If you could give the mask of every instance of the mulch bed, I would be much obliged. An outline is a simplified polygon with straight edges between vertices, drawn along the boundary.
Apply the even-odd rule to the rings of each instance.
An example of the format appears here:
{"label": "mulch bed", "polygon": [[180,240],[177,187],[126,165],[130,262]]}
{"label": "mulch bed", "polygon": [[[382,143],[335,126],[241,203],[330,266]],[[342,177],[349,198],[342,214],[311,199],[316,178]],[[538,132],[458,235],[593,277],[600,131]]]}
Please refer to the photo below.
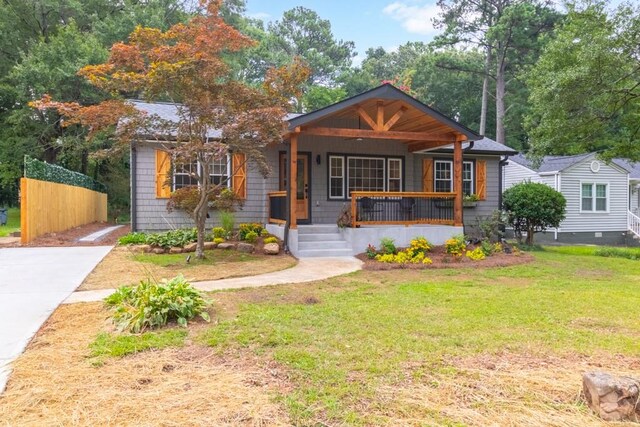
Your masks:
{"label": "mulch bed", "polygon": [[[533,254],[528,253],[519,251],[519,252],[509,254],[505,253],[497,253],[485,258],[484,260],[476,261],[472,260],[465,256],[457,258],[447,254],[444,246],[434,246],[427,256],[433,261],[432,264],[412,263],[403,264],[389,263],[385,263],[369,259],[364,252],[355,256],[364,263],[363,269],[377,271],[399,269],[430,269],[470,267],[477,268],[483,268],[500,267],[523,264],[534,260]],[[473,245],[469,245],[466,250],[472,250],[477,247]],[[402,251],[402,248],[397,249]]]}
{"label": "mulch bed", "polygon": [[31,242],[22,246],[37,247],[66,246],[108,246],[115,245],[120,237],[130,232],[130,226],[126,224],[118,229],[113,231],[94,242],[79,242],[79,239],[98,231],[118,224],[97,222],[77,227],[61,232],[46,234],[35,239]]}

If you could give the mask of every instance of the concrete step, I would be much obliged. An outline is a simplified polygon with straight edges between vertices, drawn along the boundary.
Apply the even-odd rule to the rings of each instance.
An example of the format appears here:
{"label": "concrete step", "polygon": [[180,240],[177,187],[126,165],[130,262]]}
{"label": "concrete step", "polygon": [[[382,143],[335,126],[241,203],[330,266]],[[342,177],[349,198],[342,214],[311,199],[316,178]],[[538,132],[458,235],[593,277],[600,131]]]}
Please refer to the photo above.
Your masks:
{"label": "concrete step", "polygon": [[338,233],[338,229],[337,225],[333,225],[327,224],[329,225],[302,225],[298,226],[298,231],[299,235],[306,234],[319,234],[334,233]]}
{"label": "concrete step", "polygon": [[299,250],[316,249],[344,249],[349,247],[346,241],[342,240],[337,240],[335,241],[309,241],[303,242],[299,241],[298,246]]}
{"label": "concrete step", "polygon": [[343,240],[341,235],[338,233],[316,233],[314,234],[299,234],[298,237],[299,242],[318,241],[336,241]]}
{"label": "concrete step", "polygon": [[332,257],[351,256],[353,255],[351,249],[307,249],[303,250],[298,250],[298,257],[302,258],[313,257]]}

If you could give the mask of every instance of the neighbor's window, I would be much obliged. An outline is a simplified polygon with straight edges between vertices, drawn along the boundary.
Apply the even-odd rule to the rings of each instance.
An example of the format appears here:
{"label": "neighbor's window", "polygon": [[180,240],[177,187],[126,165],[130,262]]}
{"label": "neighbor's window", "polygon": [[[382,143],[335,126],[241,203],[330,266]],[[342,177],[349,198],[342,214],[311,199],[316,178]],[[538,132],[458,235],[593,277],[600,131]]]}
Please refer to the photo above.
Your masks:
{"label": "neighbor's window", "polygon": [[[453,192],[453,161],[445,160],[436,160],[434,170],[434,191],[439,192]],[[463,162],[462,178],[463,184],[463,195],[469,195],[474,194],[475,189],[474,170],[474,162]]]}
{"label": "neighbor's window", "polygon": [[594,183],[582,183],[581,188],[581,210],[588,212],[606,212],[608,203],[608,184]]}
{"label": "neighbor's window", "polygon": [[195,162],[187,164],[180,164],[178,163],[174,164],[173,183],[173,189],[174,191],[181,188],[189,186],[193,186],[198,185],[198,181],[194,175],[197,171],[198,164]]}
{"label": "neighbor's window", "polygon": [[344,188],[344,157],[336,156],[329,156],[329,199],[345,199]]}

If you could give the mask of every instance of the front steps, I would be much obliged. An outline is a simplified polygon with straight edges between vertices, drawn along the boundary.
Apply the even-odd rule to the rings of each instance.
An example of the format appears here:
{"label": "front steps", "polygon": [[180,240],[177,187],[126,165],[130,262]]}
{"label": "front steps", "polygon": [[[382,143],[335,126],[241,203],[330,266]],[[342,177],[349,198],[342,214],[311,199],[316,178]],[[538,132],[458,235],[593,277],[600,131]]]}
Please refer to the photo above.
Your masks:
{"label": "front steps", "polygon": [[353,252],[351,248],[341,235],[336,225],[298,225],[298,250],[297,256],[301,258],[310,257],[333,257],[352,256]]}

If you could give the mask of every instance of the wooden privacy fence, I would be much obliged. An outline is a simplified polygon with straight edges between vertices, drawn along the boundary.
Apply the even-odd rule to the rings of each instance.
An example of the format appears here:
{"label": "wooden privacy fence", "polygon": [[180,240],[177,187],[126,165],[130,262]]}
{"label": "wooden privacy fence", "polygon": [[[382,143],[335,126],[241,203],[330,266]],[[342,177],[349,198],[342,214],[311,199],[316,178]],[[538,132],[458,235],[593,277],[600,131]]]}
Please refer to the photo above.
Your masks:
{"label": "wooden privacy fence", "polygon": [[21,177],[21,240],[23,244],[28,243],[37,237],[47,233],[63,231],[78,226],[98,221],[103,222],[107,221],[107,194],[81,187]]}

